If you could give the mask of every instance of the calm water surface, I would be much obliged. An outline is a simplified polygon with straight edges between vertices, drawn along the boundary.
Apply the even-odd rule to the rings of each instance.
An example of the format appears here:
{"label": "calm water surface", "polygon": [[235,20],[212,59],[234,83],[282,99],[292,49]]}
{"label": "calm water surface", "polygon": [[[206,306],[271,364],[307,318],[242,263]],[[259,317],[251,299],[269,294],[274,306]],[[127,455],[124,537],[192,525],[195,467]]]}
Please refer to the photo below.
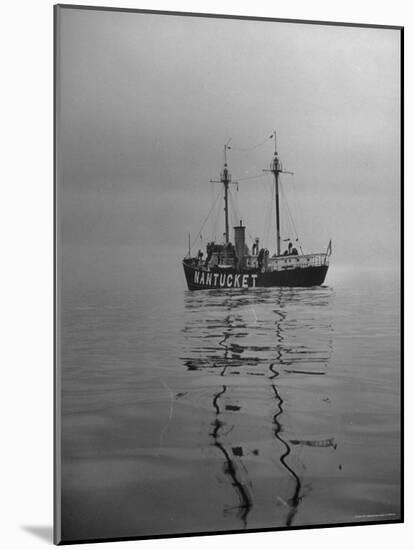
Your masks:
{"label": "calm water surface", "polygon": [[400,433],[399,298],[395,284],[338,285],[306,289],[267,289],[189,292],[182,289],[182,281],[174,288],[170,285],[107,285],[64,288],[62,320],[62,367],[63,539],[77,539],[262,528],[399,519],[400,510]]}

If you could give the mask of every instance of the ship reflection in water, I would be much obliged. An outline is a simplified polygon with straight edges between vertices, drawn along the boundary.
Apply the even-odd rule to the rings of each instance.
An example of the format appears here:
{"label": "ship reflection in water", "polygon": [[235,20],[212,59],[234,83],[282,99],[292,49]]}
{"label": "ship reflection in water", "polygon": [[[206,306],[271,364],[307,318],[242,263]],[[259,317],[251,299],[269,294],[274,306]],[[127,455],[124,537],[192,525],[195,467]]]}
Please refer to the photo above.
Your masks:
{"label": "ship reflection in water", "polygon": [[62,509],[65,540],[190,533],[391,520],[398,520],[400,511],[399,310],[395,287],[367,285],[365,289],[336,287],[243,289],[176,292],[146,289],[136,293],[97,290],[68,296],[64,310],[62,426]]}
{"label": "ship reflection in water", "polygon": [[[186,348],[182,358],[187,370],[202,377],[202,383],[196,387],[200,393],[198,398],[193,395],[193,399],[203,401],[208,397],[211,404],[210,439],[222,463],[220,483],[229,483],[233,490],[233,501],[216,503],[222,505],[224,514],[239,518],[239,528],[254,528],[293,525],[302,503],[312,490],[311,476],[307,475],[307,468],[324,453],[324,460],[335,464],[334,454],[339,443],[331,428],[316,420],[332,404],[328,384],[320,379],[329,377],[332,352],[332,329],[329,311],[334,291],[327,287],[306,289],[257,289],[253,292],[215,291],[187,293],[185,301],[187,320],[184,330]],[[308,431],[309,416],[303,425],[298,419],[302,415],[313,415],[317,418]]]}

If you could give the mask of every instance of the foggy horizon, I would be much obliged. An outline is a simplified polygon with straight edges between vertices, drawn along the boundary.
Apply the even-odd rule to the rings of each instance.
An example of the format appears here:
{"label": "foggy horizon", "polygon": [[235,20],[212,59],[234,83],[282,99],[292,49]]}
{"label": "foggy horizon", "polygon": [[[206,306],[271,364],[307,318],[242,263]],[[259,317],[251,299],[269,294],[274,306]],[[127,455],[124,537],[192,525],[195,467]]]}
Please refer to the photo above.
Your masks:
{"label": "foggy horizon", "polygon": [[[263,142],[276,128],[280,160],[295,176],[282,176],[282,191],[286,198],[305,252],[323,252],[332,237],[334,254],[331,270],[338,266],[391,268],[399,265],[400,135],[399,114],[399,32],[393,30],[146,14],[64,9],[60,16],[61,36],[59,84],[61,99],[59,115],[59,177],[62,193],[62,242],[64,246],[103,249],[136,245],[149,262],[153,254],[178,254],[177,265],[187,250],[187,233],[195,237],[220,187],[209,180],[219,178],[223,163],[223,145],[231,139],[228,161],[233,180],[259,175],[269,165],[273,154],[273,140],[248,152],[236,151]],[[272,176],[240,181],[238,192],[232,185],[232,195],[250,237],[260,236],[264,245],[274,252],[274,211],[269,215]],[[295,237],[286,225],[287,214],[281,196],[282,239]],[[223,212],[214,211],[216,234],[220,237],[224,231]],[[212,225],[207,223],[202,246],[212,238]],[[239,221],[231,209],[231,226]]]}

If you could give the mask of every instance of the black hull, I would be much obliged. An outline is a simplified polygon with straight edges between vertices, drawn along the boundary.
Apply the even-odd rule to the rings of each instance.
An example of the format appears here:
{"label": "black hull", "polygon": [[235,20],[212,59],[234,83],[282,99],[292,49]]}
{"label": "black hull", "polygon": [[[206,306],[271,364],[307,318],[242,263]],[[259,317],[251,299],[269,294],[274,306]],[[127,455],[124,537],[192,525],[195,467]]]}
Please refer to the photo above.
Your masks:
{"label": "black hull", "polygon": [[191,266],[184,260],[183,265],[187,283],[189,290],[225,289],[236,288],[288,287],[304,287],[319,286],[323,284],[328,269],[328,265],[313,266],[301,268],[290,269],[282,271],[273,271],[263,272],[256,270],[252,271],[238,271],[230,269],[217,269],[208,271]]}

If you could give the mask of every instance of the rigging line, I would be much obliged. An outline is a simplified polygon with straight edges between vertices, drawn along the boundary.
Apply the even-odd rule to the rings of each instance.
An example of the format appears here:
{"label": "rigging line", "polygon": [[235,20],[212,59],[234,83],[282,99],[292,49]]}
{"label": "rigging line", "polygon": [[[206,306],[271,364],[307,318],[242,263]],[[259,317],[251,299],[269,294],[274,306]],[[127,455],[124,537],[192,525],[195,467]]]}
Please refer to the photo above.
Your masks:
{"label": "rigging line", "polygon": [[296,240],[299,244],[299,247],[303,255],[303,251],[302,247],[295,224],[294,219],[291,213],[286,193],[282,186],[281,185],[283,197],[287,208],[288,216],[290,217],[290,221],[292,225]]}
{"label": "rigging line", "polygon": [[279,187],[281,200],[286,211],[285,214],[281,218],[282,233],[283,235],[283,241],[295,240],[294,230],[289,214],[284,186],[281,181]]}
{"label": "rigging line", "polygon": [[232,192],[232,196],[236,210],[236,213],[240,214],[239,205],[239,183],[240,182],[237,181],[233,182],[235,185],[235,191]]}
{"label": "rigging line", "polygon": [[[296,192],[296,187],[294,178],[292,178],[292,182],[291,186],[293,194],[293,199],[296,206],[296,209],[299,209],[299,213],[303,210],[301,207],[301,203],[297,193]],[[301,246],[301,250],[303,254],[302,248]]]}
{"label": "rigging line", "polygon": [[230,202],[234,212],[235,219],[233,220],[233,224],[234,226],[238,225],[240,219],[241,220],[242,220],[242,216],[237,202],[236,197],[233,196],[233,194],[229,193],[230,198]]}
{"label": "rigging line", "polygon": [[284,198],[287,208],[290,221],[291,224],[297,241],[300,242],[300,240],[296,228],[293,216],[290,209],[286,194],[287,193],[283,192]]}
{"label": "rigging line", "polygon": [[271,199],[268,204],[268,208],[266,214],[265,220],[264,235],[264,246],[268,246],[270,249],[270,245],[268,243],[269,238],[269,234],[271,227],[272,224],[271,220],[273,212],[273,205],[275,201],[275,190],[274,186],[272,182],[269,182],[270,188]]}
{"label": "rigging line", "polygon": [[232,219],[233,227],[238,225],[238,221],[241,219],[241,215],[237,204],[236,203],[232,193],[229,192],[230,204],[232,211],[233,217]]}
{"label": "rigging line", "polygon": [[[262,233],[263,240],[263,244],[267,244],[267,240],[268,226],[270,219],[270,213],[271,203],[269,200],[266,205],[265,213],[263,221],[264,223]],[[269,187],[267,184],[268,190],[269,192]],[[266,183],[268,184],[268,180]],[[270,189],[270,193],[271,195],[271,191]]]}
{"label": "rigging line", "polygon": [[231,149],[237,151],[251,151],[256,149],[262,146],[274,137],[273,133],[268,137],[264,140],[257,144],[252,147],[244,148],[237,147],[233,147],[227,146],[228,149]]}
{"label": "rigging line", "polygon": [[229,189],[228,194],[228,195],[230,206],[230,219],[231,223],[233,226],[236,225],[237,212],[236,213],[235,206],[233,200],[232,194]]}
{"label": "rigging line", "polygon": [[283,220],[286,226],[286,229],[288,240],[294,240],[296,243],[299,240],[293,224],[293,219],[290,211],[284,186],[280,186],[281,195],[285,208],[286,212],[286,216],[284,216]]}
{"label": "rigging line", "polygon": [[[218,219],[221,211],[219,207],[217,207],[217,210],[213,224],[212,231],[212,238],[213,242],[215,242],[217,237],[217,231]],[[222,194],[222,189],[221,192]]]}
{"label": "rigging line", "polygon": [[249,231],[247,231],[249,237],[253,244],[255,241],[255,240]]}
{"label": "rigging line", "polygon": [[205,225],[208,219],[216,204],[219,197],[220,197],[221,193],[222,190],[220,189],[214,201],[212,206],[209,211],[205,219],[204,220],[202,225],[191,246],[192,248],[198,240]]}

